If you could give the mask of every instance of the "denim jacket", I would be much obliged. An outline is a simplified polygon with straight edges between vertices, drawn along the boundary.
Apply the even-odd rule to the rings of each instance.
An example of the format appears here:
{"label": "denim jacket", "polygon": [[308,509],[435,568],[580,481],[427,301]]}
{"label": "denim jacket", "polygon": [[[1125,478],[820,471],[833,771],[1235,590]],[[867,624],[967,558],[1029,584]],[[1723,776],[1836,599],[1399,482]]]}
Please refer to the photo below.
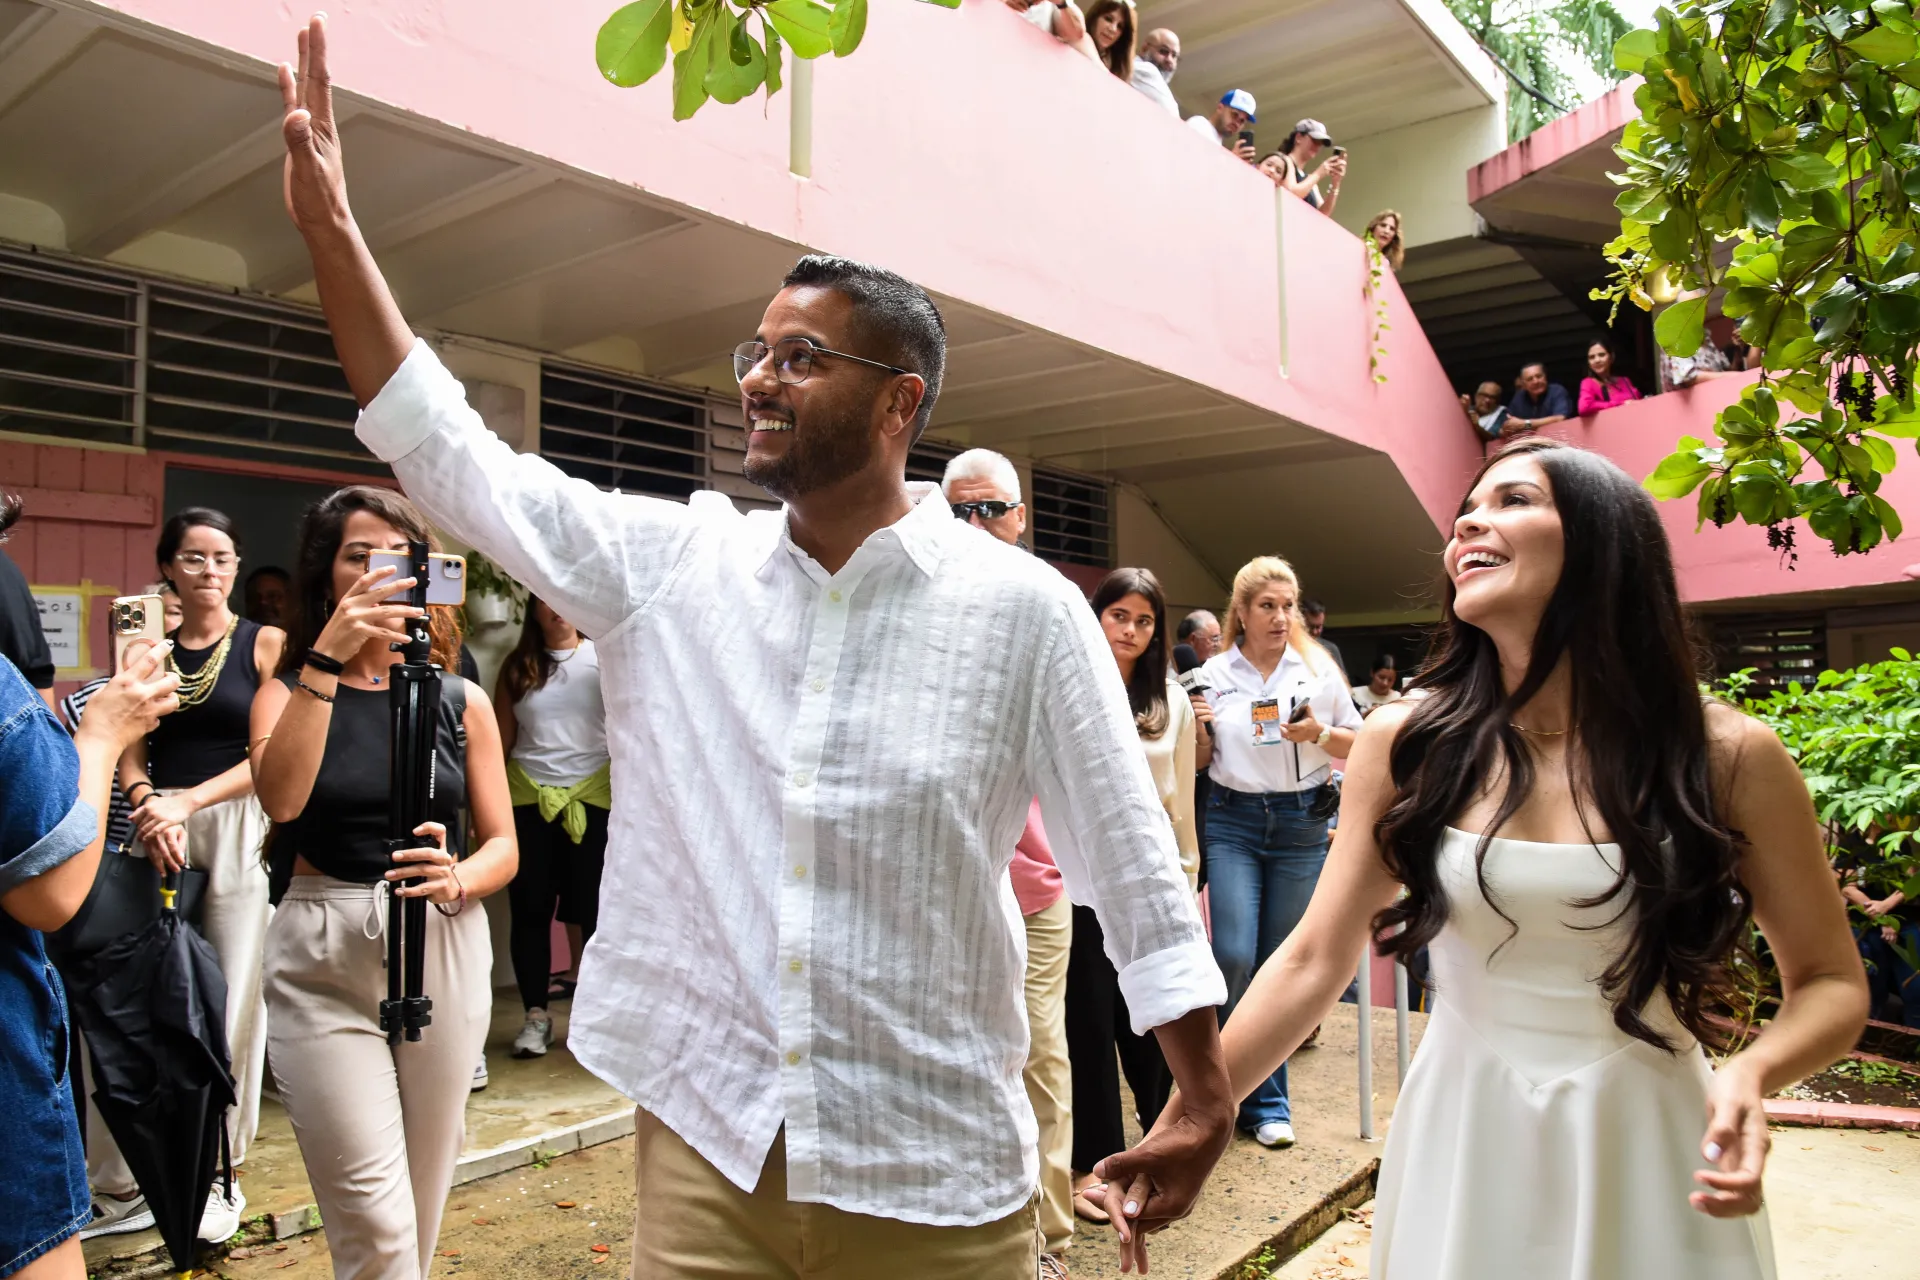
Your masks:
{"label": "denim jacket", "polygon": [[[84,849],[98,830],[95,808],[78,798],[79,764],[76,749],[37,693],[9,661],[0,656],[0,896],[54,868]],[[0,909],[0,1108],[30,1105],[50,1084],[63,1079],[67,1036],[65,994],[46,956],[41,935]]]}

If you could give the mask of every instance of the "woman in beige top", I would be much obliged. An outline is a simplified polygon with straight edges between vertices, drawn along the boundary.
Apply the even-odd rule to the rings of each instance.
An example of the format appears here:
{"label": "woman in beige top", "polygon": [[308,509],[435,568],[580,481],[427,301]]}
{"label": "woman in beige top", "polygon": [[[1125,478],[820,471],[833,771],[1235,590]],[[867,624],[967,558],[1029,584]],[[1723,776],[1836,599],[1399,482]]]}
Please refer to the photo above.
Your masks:
{"label": "woman in beige top", "polygon": [[[1172,1081],[1153,1035],[1136,1035],[1094,912],[1076,904],[1067,981],[1066,1028],[1074,1095],[1073,1156],[1076,1214],[1092,1222],[1107,1221],[1091,1170],[1097,1161],[1125,1147],[1118,1071],[1125,1071],[1143,1129],[1150,1127],[1166,1102]],[[1211,741],[1197,732],[1196,708],[1178,684],[1168,679],[1170,637],[1163,592],[1153,573],[1127,567],[1108,574],[1091,599],[1126,686],[1144,748],[1190,885],[1196,881],[1200,864],[1193,803],[1195,773],[1210,761]]]}

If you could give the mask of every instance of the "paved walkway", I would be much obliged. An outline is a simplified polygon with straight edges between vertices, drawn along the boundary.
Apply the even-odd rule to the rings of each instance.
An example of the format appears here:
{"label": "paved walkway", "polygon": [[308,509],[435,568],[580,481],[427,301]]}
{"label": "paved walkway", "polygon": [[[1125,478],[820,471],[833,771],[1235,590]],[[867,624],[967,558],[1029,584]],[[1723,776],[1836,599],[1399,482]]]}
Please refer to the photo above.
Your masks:
{"label": "paved walkway", "polygon": [[[1916,1274],[1915,1258],[1920,1256],[1920,1224],[1912,1210],[1920,1200],[1920,1133],[1818,1129],[1776,1128],[1766,1184],[1780,1280],[1861,1280],[1876,1277],[1906,1280]],[[1276,1280],[1367,1280],[1371,1203],[1352,1218],[1345,1219],[1274,1274]]]}

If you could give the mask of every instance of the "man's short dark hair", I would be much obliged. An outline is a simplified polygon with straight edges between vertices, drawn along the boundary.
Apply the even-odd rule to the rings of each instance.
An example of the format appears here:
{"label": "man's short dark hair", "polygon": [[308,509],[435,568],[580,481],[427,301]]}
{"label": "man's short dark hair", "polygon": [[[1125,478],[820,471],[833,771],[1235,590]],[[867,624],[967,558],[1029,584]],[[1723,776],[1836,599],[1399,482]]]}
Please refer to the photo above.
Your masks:
{"label": "man's short dark hair", "polygon": [[1323,603],[1315,599],[1308,599],[1301,602],[1300,609],[1303,615],[1324,615],[1327,611]]}
{"label": "man's short dark hair", "polygon": [[1189,614],[1181,620],[1176,629],[1176,642],[1186,642],[1199,628],[1196,614]]}
{"label": "man's short dark hair", "polygon": [[1538,361],[1534,361],[1523,364],[1519,372],[1522,377],[1531,369],[1538,368],[1542,371],[1543,375],[1547,373],[1546,365],[1542,362]]}
{"label": "man's short dark hair", "polygon": [[783,280],[783,287],[805,286],[831,288],[852,300],[856,335],[868,348],[854,353],[895,365],[921,376],[926,386],[915,419],[915,443],[926,430],[943,381],[946,346],[943,318],[925,290],[897,273],[859,261],[827,255],[809,254],[799,259]]}

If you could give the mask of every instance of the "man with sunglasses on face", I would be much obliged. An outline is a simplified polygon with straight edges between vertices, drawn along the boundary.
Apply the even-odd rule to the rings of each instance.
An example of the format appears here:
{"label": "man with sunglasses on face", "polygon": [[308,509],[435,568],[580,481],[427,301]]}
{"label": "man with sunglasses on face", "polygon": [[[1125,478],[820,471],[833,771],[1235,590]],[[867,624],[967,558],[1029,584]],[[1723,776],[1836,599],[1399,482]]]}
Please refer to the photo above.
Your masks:
{"label": "man with sunglasses on face", "polygon": [[1030,1279],[1036,1274],[1036,1124],[1020,1078],[1026,1050],[1021,927],[1008,876],[1010,852],[1037,794],[1068,890],[1098,911],[1139,1031],[1155,1026],[1192,1119],[1150,1139],[1158,1176],[1112,1185],[1107,1202],[1127,1240],[1185,1214],[1229,1138],[1234,1112],[1213,1009],[1225,996],[1102,634],[1081,593],[1049,566],[962,525],[933,488],[905,482],[907,453],[927,424],[944,374],[945,328],[926,292],[889,271],[838,258],[802,257],[733,359],[748,436],[745,474],[787,503],[781,511],[742,513],[715,492],[682,503],[604,492],[494,437],[399,311],[350,213],[326,70],[325,20],[317,16],[300,35],[301,73],[282,67],[288,211],[307,244],[342,368],[363,409],[357,431],[428,515],[598,638],[615,790],[598,928],[581,965],[569,1042],[576,1059],[637,1102],[635,1277]]}

